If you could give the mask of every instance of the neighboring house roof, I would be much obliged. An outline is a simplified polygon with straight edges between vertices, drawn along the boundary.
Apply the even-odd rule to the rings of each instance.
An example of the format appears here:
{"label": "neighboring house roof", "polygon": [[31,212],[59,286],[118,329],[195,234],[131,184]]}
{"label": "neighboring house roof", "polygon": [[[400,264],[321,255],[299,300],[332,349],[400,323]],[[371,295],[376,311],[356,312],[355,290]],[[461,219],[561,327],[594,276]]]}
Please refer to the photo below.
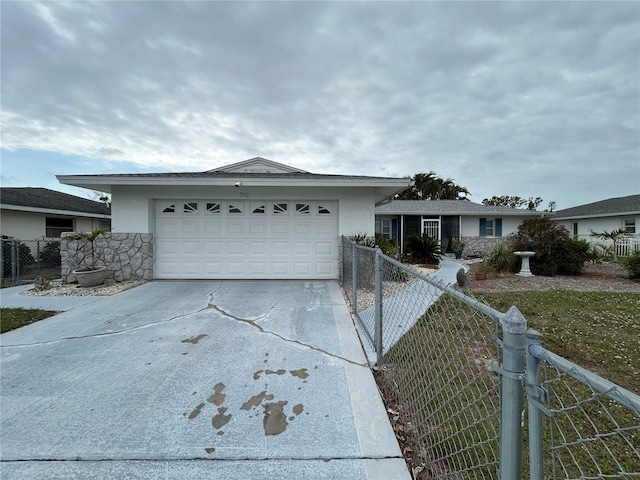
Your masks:
{"label": "neighboring house roof", "polygon": [[640,214],[640,194],[621,197],[617,197],[565,209],[559,210],[555,212],[555,218],[559,220],[575,218],[580,218],[601,217],[627,215],[635,215]]}
{"label": "neighboring house roof", "polygon": [[407,178],[397,178],[345,175],[315,174],[259,157],[223,167],[201,172],[87,175],[57,175],[60,183],[107,192],[111,192],[111,185],[146,186],[168,185],[191,186],[229,186],[241,182],[243,187],[372,187],[376,188],[376,199],[381,200],[403,191],[410,186],[411,180]]}
{"label": "neighboring house roof", "polygon": [[44,188],[20,187],[2,187],[0,190],[0,208],[10,210],[16,210],[54,214],[61,214],[77,216],[89,216],[101,218],[110,218],[110,208],[103,203]]}
{"label": "neighboring house roof", "polygon": [[464,200],[395,200],[393,201],[376,207],[375,212],[378,215],[427,215],[431,214],[438,215],[489,215],[512,216],[530,216],[541,215],[543,212],[499,206],[489,206]]}

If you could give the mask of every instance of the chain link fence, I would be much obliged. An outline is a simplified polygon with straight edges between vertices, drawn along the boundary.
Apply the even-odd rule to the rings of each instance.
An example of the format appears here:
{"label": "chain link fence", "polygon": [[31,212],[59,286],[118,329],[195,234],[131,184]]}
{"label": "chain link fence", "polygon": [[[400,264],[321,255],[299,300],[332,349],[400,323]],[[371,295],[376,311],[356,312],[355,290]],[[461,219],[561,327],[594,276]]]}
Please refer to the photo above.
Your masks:
{"label": "chain link fence", "polygon": [[541,347],[539,332],[528,331],[526,392],[529,404],[528,417],[531,479],[588,479],[619,478],[623,479],[640,478],[640,396],[633,393]]}
{"label": "chain link fence", "polygon": [[378,249],[362,246],[342,237],[342,276],[343,288],[364,343],[389,410],[400,417],[411,445],[404,447],[405,457],[412,457],[414,478],[470,479],[565,478],[640,478],[639,432],[640,424],[640,397],[543,349],[535,332],[526,330],[526,320],[515,307],[502,313],[453,287],[384,255]]}
{"label": "chain link fence", "polygon": [[33,282],[37,276],[42,276],[50,280],[61,278],[61,265],[60,244],[59,240],[45,239],[23,240],[11,238],[1,238],[0,243],[0,282],[3,287]]}

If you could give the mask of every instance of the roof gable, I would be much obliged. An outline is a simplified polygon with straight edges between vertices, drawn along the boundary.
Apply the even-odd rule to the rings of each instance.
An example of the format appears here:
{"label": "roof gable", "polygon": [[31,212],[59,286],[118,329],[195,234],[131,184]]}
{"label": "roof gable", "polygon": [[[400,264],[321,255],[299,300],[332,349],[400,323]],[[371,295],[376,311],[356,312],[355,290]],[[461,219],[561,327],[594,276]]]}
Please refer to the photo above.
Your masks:
{"label": "roof gable", "polygon": [[207,171],[204,173],[288,173],[309,173],[309,172],[276,162],[260,157],[256,157],[251,159]]}
{"label": "roof gable", "polygon": [[11,206],[45,210],[54,210],[87,213],[102,216],[110,216],[110,208],[103,203],[44,188],[22,187],[2,187],[0,190],[0,203],[4,207],[2,208]]}

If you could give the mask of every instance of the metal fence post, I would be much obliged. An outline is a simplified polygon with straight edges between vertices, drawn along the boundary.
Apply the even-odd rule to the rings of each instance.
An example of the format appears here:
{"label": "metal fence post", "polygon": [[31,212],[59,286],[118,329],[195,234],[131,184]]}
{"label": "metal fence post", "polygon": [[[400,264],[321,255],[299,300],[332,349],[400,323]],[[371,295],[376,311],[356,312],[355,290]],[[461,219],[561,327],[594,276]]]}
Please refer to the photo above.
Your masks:
{"label": "metal fence post", "polygon": [[17,262],[18,258],[17,249],[17,244],[16,240],[11,240],[11,271],[12,285],[16,285],[17,270],[18,272]]}
{"label": "metal fence post", "polygon": [[542,413],[537,403],[544,400],[544,395],[541,385],[540,360],[530,353],[530,347],[536,345],[540,345],[541,334],[538,331],[529,329],[526,334],[527,343],[526,354],[526,370],[528,409],[529,456],[530,460],[530,480],[543,480],[543,442]]}
{"label": "metal fence post", "polygon": [[41,262],[40,263],[41,258],[40,245],[40,240],[36,240],[36,247],[37,255],[35,260],[36,262],[37,273],[40,274],[42,269]]}
{"label": "metal fence post", "polygon": [[354,315],[357,314],[357,264],[358,262],[356,245],[354,241],[352,244],[352,302],[351,300],[352,308],[352,312]]}
{"label": "metal fence post", "polygon": [[523,394],[522,375],[524,374],[526,321],[523,314],[513,305],[502,318],[503,342],[503,363],[501,371],[501,427],[500,466],[499,479],[504,480],[513,480],[522,478],[522,465],[523,435],[522,425],[523,403]]}
{"label": "metal fence post", "polygon": [[376,362],[378,367],[382,366],[383,356],[382,316],[382,292],[381,257],[381,250],[376,245],[374,267],[375,277],[375,287],[374,300],[375,304],[374,319],[374,340],[377,360]]}
{"label": "metal fence post", "polygon": [[4,282],[4,277],[5,259],[4,254],[5,256],[5,251],[4,246],[5,242],[4,239],[0,238],[0,284],[1,286]]}

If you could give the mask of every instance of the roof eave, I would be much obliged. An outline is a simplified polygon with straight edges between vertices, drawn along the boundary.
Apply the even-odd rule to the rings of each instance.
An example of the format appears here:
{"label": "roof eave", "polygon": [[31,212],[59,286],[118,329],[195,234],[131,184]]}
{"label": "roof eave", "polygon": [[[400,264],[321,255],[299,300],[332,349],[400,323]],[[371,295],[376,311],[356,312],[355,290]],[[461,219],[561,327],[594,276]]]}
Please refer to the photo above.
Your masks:
{"label": "roof eave", "polygon": [[405,190],[409,185],[409,179],[368,177],[356,178],[338,176],[331,178],[321,176],[317,177],[269,178],[253,176],[249,177],[239,174],[236,176],[214,177],[149,177],[143,178],[136,176],[86,176],[60,175],[56,176],[60,183],[88,189],[98,189],[105,192],[110,192],[112,186],[164,186],[168,185],[179,186],[232,186],[239,182],[245,187],[293,187],[298,186],[307,187],[373,187],[383,189],[388,189],[394,193]]}
{"label": "roof eave", "polygon": [[59,215],[79,217],[85,217],[105,219],[110,219],[112,215],[99,213],[87,212],[70,210],[54,209],[38,207],[23,206],[19,205],[0,204],[0,209],[7,210],[28,212],[29,213],[40,213],[52,215]]}
{"label": "roof eave", "polygon": [[553,217],[557,220],[585,219],[599,218],[606,217],[620,217],[640,215],[640,211],[631,211],[627,212],[602,213],[586,214],[569,215],[559,216],[557,215]]}

